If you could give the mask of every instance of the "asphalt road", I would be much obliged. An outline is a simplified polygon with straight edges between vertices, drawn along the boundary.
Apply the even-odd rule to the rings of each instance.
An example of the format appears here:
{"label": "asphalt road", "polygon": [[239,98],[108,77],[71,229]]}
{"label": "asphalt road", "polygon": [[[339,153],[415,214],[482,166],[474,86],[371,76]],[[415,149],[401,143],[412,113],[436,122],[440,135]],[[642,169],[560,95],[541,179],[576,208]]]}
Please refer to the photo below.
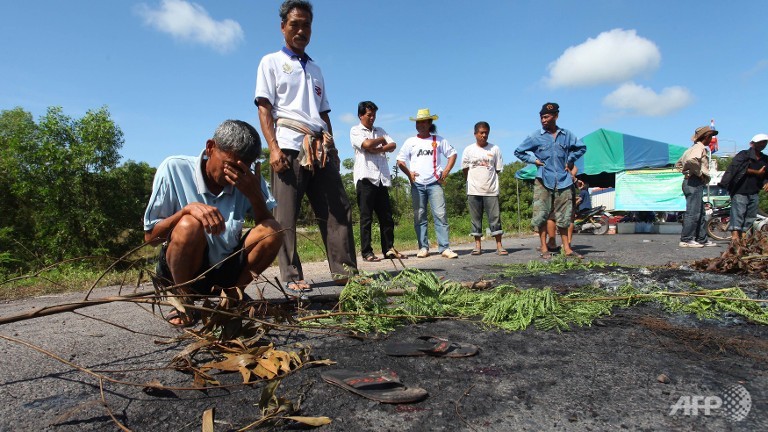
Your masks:
{"label": "asphalt road", "polygon": [[[0,326],[0,334],[29,342],[59,357],[60,361],[15,342],[0,339],[0,401],[0,431],[43,430],[67,431],[98,430],[117,430],[102,404],[98,380],[64,362],[70,362],[92,370],[119,371],[111,376],[139,383],[157,379],[165,385],[189,385],[191,377],[172,371],[156,371],[150,369],[164,367],[183,345],[179,343],[156,343],[180,334],[145,308],[129,303],[111,303],[80,310],[78,314],[68,313],[26,320]],[[254,403],[258,401],[259,389],[243,388],[212,392],[180,392],[174,395],[149,395],[136,386],[106,384],[105,397],[115,416],[135,430],[199,430],[201,413],[207,408],[216,407],[224,412],[237,412],[231,421],[242,426],[249,419],[259,418]],[[726,247],[691,249],[678,248],[678,235],[646,234],[596,236],[587,234],[574,236],[574,249],[590,260],[629,265],[649,266],[683,262],[719,255]],[[486,243],[485,254],[471,257],[472,243],[454,246],[460,258],[449,260],[435,254],[425,259],[410,258],[404,261],[405,265],[434,271],[442,277],[464,281],[482,279],[490,264],[521,263],[541,259],[536,249],[537,237],[505,237],[504,244],[509,256],[497,256],[492,242]],[[0,303],[0,316],[4,317],[30,311],[41,307],[79,301],[84,293],[74,293]],[[327,263],[305,264],[305,277],[316,286],[310,295],[334,293],[340,289],[332,285]],[[396,270],[399,266],[390,261],[371,263],[359,261],[362,271]],[[96,290],[94,297],[116,295],[118,288],[113,287]],[[274,266],[264,276],[273,280],[277,273]],[[266,288],[267,296],[277,295],[273,288]],[[254,285],[248,288],[252,295],[259,285]],[[127,370],[146,369],[135,373]],[[106,321],[122,326],[108,325]]]}

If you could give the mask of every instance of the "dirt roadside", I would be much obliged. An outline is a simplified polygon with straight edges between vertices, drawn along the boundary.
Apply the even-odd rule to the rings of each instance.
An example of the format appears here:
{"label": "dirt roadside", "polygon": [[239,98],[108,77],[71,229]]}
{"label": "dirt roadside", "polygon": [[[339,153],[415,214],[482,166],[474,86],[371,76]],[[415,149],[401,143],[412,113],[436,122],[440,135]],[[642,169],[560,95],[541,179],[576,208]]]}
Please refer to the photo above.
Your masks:
{"label": "dirt roadside", "polygon": [[[383,354],[384,340],[339,338],[299,333],[282,334],[278,341],[289,346],[298,342],[312,346],[314,356],[335,360],[338,365],[304,370],[285,378],[278,393],[292,400],[302,399],[303,415],[330,416],[334,421],[320,431],[403,430],[768,430],[766,353],[758,343],[768,336],[765,328],[739,320],[710,322],[666,314],[650,306],[617,311],[594,325],[563,333],[532,330],[511,333],[487,329],[470,322],[442,321],[406,326],[388,335],[387,341],[409,341],[420,335],[438,335],[479,345],[481,354],[461,359],[413,357],[395,358]],[[183,345],[154,343],[178,332],[144,310],[132,304],[112,304],[81,310],[82,314],[118,323],[132,332],[69,313],[0,326],[0,333],[32,342],[74,363],[95,370],[118,370],[111,374],[127,381],[146,382],[155,378],[166,385],[189,385],[191,378],[178,372],[150,370],[131,372],[127,369],[163,367]],[[100,401],[98,381],[62,363],[17,344],[1,341],[0,384],[0,430],[116,430]],[[259,418],[256,406],[261,387],[198,392],[180,391],[158,395],[144,393],[140,387],[106,384],[105,397],[115,417],[134,430],[200,430],[202,411],[215,406],[217,413],[216,430],[230,430]],[[649,266],[716,256],[723,248],[677,249],[677,235],[576,236],[575,249],[589,260]],[[323,383],[318,374],[330,367],[373,371],[386,367],[397,371],[406,384],[425,388],[430,396],[421,403],[395,406],[376,403]],[[539,260],[534,237],[504,239],[510,256],[496,256],[490,243],[482,256],[470,256],[471,245],[458,245],[459,259],[449,260],[435,256],[425,259],[408,258],[404,264],[436,272],[441,277],[465,281],[489,277],[499,269],[494,264]],[[737,422],[722,417],[722,410],[671,413],[673,406],[681,400],[725,400],[725,391],[737,384],[748,390],[752,403],[747,417]],[[47,305],[80,300],[82,293],[23,300],[0,304],[0,315],[5,316]],[[704,277],[679,266],[672,276],[712,287],[733,285],[757,287],[762,283],[736,277]],[[325,262],[305,265],[305,272],[316,287],[312,295],[334,292]],[[559,279],[537,282],[566,289],[586,275],[563,274]],[[746,356],[721,341],[742,340],[755,343]],[[359,263],[363,271],[394,270],[392,262]],[[643,277],[662,281],[667,275],[644,271]],[[715,341],[695,339],[695,335],[716,336]],[[670,378],[668,384],[657,381],[661,373]],[[99,295],[114,294],[114,290],[100,290]]]}

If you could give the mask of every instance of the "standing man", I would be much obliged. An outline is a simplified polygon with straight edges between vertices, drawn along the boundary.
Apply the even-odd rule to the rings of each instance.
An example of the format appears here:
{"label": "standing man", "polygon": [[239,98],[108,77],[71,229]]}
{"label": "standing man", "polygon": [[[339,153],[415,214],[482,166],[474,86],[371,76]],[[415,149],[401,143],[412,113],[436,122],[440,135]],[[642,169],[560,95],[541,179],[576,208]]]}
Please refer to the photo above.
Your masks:
{"label": "standing man", "polygon": [[562,247],[566,256],[582,257],[572,250],[568,242],[567,229],[571,223],[573,208],[573,180],[572,171],[574,164],[586,151],[586,145],[571,132],[557,126],[556,122],[559,116],[559,107],[557,103],[548,102],[543,105],[540,112],[541,129],[537,130],[524,140],[514,153],[517,158],[527,163],[535,164],[538,168],[534,186],[532,225],[538,229],[540,240],[540,256],[544,259],[552,258],[546,243],[547,232],[546,228],[548,215],[554,211],[557,229],[561,237]]}
{"label": "standing man", "polygon": [[[151,244],[163,243],[158,259],[157,276],[163,286],[179,285],[198,279],[193,282],[176,288],[173,292],[181,297],[182,304],[195,302],[188,295],[210,295],[224,288],[238,287],[243,289],[259,274],[272,264],[282,243],[281,228],[268,210],[276,205],[260,173],[259,164],[251,168],[262,152],[259,134],[249,123],[229,119],[220,125],[199,156],[173,156],[164,160],[158,168],[154,179],[152,193],[144,217],[145,241]],[[165,317],[173,326],[192,326],[197,315],[180,307]],[[252,214],[255,227],[243,232],[246,212]]]}
{"label": "standing man", "polygon": [[471,234],[475,240],[475,247],[471,254],[479,256],[482,252],[482,222],[483,210],[487,216],[491,234],[496,240],[497,255],[508,255],[501,242],[503,231],[500,217],[498,173],[503,169],[503,163],[501,151],[498,147],[488,142],[490,127],[487,122],[482,121],[475,124],[474,131],[476,142],[470,145],[463,151],[461,164],[465,180],[467,181],[467,190],[468,206],[471,218],[472,230]]}
{"label": "standing man", "polygon": [[750,229],[756,218],[758,207],[760,189],[768,193],[768,156],[762,153],[768,143],[768,134],[758,134],[751,139],[749,149],[740,151],[733,159],[722,178],[720,185],[728,190],[731,197],[731,208],[730,219],[728,228],[731,232],[731,242],[736,245],[743,237],[745,232]]}
{"label": "standing man", "polygon": [[311,3],[301,0],[287,0],[280,6],[281,29],[286,44],[281,50],[263,57],[258,67],[255,97],[262,131],[270,150],[270,164],[272,171],[272,190],[279,204],[275,212],[276,219],[286,229],[284,243],[278,254],[281,278],[287,289],[294,291],[308,291],[312,287],[305,281],[297,248],[295,227],[303,196],[307,195],[317,220],[327,254],[330,270],[337,285],[346,285],[349,275],[357,271],[357,267],[351,223],[351,209],[340,175],[340,160],[333,142],[331,121],[329,117],[330,107],[321,70],[305,51],[312,34],[313,11]]}
{"label": "standing man", "polygon": [[[430,202],[439,249],[441,256],[452,259],[459,256],[449,248],[449,231],[443,186],[450,171],[454,165],[457,157],[457,152],[446,140],[436,134],[436,127],[432,122],[438,119],[438,115],[430,115],[429,109],[419,109],[415,118],[411,116],[410,121],[415,121],[417,135],[406,140],[397,158],[397,165],[409,179],[411,186],[412,203],[414,214],[414,226],[419,245],[418,258],[426,258],[429,254],[429,245],[426,208],[428,202]],[[447,158],[446,167],[442,168],[442,157]]]}
{"label": "standing man", "polygon": [[361,123],[352,127],[350,131],[350,139],[355,155],[353,174],[357,195],[357,200],[360,213],[360,228],[361,254],[364,260],[371,262],[381,261],[373,252],[371,237],[372,215],[374,211],[379,221],[382,252],[386,258],[403,258],[394,248],[394,223],[388,189],[391,185],[391,178],[386,153],[396,150],[396,144],[392,139],[382,128],[374,127],[378,108],[372,101],[363,101],[358,104],[358,116]]}
{"label": "standing man", "polygon": [[703,190],[710,180],[709,167],[709,145],[712,137],[720,133],[709,126],[704,126],[696,129],[692,138],[693,144],[681,157],[675,164],[675,168],[684,174],[682,189],[686,199],[686,209],[679,247],[699,248],[717,246],[717,244],[707,239],[705,212],[703,204]]}

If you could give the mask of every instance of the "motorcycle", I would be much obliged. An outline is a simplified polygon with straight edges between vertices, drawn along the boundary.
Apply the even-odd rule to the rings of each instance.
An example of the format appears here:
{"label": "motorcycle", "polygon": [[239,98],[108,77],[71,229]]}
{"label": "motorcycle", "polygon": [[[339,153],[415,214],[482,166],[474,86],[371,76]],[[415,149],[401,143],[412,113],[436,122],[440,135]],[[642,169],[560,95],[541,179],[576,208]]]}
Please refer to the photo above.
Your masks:
{"label": "motorcycle", "polygon": [[598,206],[577,213],[574,223],[574,233],[578,233],[591,232],[596,235],[602,235],[607,233],[609,228],[609,218],[611,217],[610,213],[605,211],[605,206]]}
{"label": "motorcycle", "polygon": [[[731,205],[729,200],[723,206],[715,207],[708,203],[705,203],[705,211],[708,217],[707,226],[706,226],[708,235],[717,240],[730,240],[732,234],[728,229],[730,218]],[[758,210],[755,221],[752,226],[752,230],[768,231],[768,214]]]}

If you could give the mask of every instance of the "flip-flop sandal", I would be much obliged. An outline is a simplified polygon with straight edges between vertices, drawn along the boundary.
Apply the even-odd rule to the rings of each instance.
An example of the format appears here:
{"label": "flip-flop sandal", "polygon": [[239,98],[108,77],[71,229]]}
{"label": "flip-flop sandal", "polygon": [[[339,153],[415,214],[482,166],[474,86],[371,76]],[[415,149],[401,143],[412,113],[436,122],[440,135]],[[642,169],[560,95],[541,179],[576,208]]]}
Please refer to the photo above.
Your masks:
{"label": "flip-flop sandal", "polygon": [[481,255],[482,253],[483,252],[479,249],[474,249],[471,251],[471,255]]}
{"label": "flip-flop sandal", "polygon": [[382,259],[378,257],[372,254],[373,255],[368,255],[362,258],[366,261],[369,262],[380,262],[381,260]]}
{"label": "flip-flop sandal", "polygon": [[[170,325],[174,327],[181,328],[185,328],[194,327],[197,323],[199,319],[199,314],[194,311],[190,311],[186,313],[180,313],[177,309],[173,308],[165,317],[166,322]],[[182,321],[178,323],[172,323],[171,320],[175,320],[176,318]]]}
{"label": "flip-flop sandal", "polygon": [[394,371],[386,370],[375,372],[360,372],[340,369],[321,373],[321,378],[328,383],[342,388],[356,394],[375,401],[392,404],[409,403],[421,401],[427,397],[428,392],[422,388],[405,386]]}
{"label": "flip-flop sandal", "polygon": [[408,257],[407,255],[391,250],[385,254],[385,258],[388,259],[407,259]]}
{"label": "flip-flop sandal", "polygon": [[569,254],[565,254],[566,257],[572,258],[583,259],[584,257],[584,256],[575,252]]}
{"label": "flip-flop sandal", "polygon": [[293,293],[302,293],[312,291],[312,287],[304,281],[300,280],[301,281],[290,281],[285,283],[285,288],[288,292]]}
{"label": "flip-flop sandal", "polygon": [[508,255],[509,255],[508,251],[504,249],[501,249],[497,250],[497,255],[503,256]]}
{"label": "flip-flop sandal", "polygon": [[468,357],[477,354],[479,350],[477,346],[466,343],[454,342],[444,338],[433,336],[418,336],[419,342],[394,342],[385,346],[384,350],[387,355],[394,356],[419,356],[456,357]]}
{"label": "flip-flop sandal", "polygon": [[545,260],[548,260],[552,258],[552,254],[549,252],[541,252],[540,255],[541,258]]}

